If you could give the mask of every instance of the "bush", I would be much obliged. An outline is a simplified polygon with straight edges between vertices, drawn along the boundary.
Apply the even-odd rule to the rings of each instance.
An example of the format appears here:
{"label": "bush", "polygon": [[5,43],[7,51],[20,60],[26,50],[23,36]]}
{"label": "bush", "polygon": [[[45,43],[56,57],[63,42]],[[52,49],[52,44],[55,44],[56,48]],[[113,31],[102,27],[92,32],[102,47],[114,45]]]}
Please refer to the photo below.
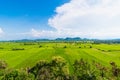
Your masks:
{"label": "bush", "polygon": [[92,46],[89,47],[92,48]]}
{"label": "bush", "polygon": [[65,48],[67,48],[67,46],[62,47]]}
{"label": "bush", "polygon": [[29,74],[26,72],[22,70],[21,71],[17,70],[8,70],[6,74],[3,76],[2,80],[34,80],[34,77],[30,74]]}
{"label": "bush", "polygon": [[2,47],[0,47],[0,49],[5,49]]}
{"label": "bush", "polygon": [[6,69],[7,65],[7,63],[6,62],[1,60],[0,63],[0,71],[2,69]]}
{"label": "bush", "polygon": [[13,48],[12,51],[21,50],[26,50],[23,48]]}
{"label": "bush", "polygon": [[120,68],[118,68],[116,64],[114,63],[116,62],[112,62],[110,63],[112,67],[112,71],[111,69],[112,73],[112,75],[116,77],[119,77],[120,75]]}
{"label": "bush", "polygon": [[68,69],[66,65],[67,65],[67,64],[65,60],[63,58],[59,57],[54,57],[51,62],[49,62],[42,60],[29,70],[30,73],[34,74],[35,78],[38,80],[65,80],[63,79],[67,78],[68,72],[69,74]]}
{"label": "bush", "polygon": [[80,46],[79,48],[81,48]]}
{"label": "bush", "polygon": [[91,68],[90,64],[82,59],[78,60],[80,61],[76,60],[73,65],[74,69],[74,80],[76,79],[77,80],[96,80],[96,78],[95,71]]}
{"label": "bush", "polygon": [[40,44],[39,48],[43,47],[41,46]]}

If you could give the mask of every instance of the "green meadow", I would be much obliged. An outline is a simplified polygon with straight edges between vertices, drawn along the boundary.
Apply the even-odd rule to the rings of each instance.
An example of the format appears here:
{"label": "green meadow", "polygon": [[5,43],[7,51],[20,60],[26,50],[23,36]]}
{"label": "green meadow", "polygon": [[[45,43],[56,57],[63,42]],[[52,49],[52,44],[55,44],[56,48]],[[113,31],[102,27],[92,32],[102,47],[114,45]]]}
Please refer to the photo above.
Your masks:
{"label": "green meadow", "polygon": [[34,66],[38,61],[43,60],[50,60],[55,56],[60,56],[64,58],[67,62],[71,71],[72,71],[72,66],[75,60],[78,60],[82,58],[90,62],[95,61],[102,64],[106,66],[110,66],[109,63],[113,61],[119,66],[120,66],[120,44],[96,44],[88,43],[70,42],[61,42],[57,43],[53,42],[24,42],[26,43],[20,42],[0,42],[0,60],[4,60],[8,64],[8,68],[12,68],[19,69],[23,68],[30,67]]}

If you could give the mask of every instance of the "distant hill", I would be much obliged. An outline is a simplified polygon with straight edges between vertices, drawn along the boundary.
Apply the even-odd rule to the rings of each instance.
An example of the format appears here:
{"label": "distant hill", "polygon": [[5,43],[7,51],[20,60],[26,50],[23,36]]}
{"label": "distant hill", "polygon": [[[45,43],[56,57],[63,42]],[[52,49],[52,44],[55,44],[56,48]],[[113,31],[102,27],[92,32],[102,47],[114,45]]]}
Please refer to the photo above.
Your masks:
{"label": "distant hill", "polygon": [[65,38],[58,38],[54,40],[61,41],[78,41],[83,40],[79,37],[72,38],[69,37]]}
{"label": "distant hill", "polygon": [[[69,37],[65,37],[67,38],[63,38],[49,39],[35,39],[31,40],[33,39],[29,39],[15,40],[10,40],[8,41],[15,42],[44,42],[47,41],[45,42],[50,41],[92,41],[97,44],[100,43],[120,43],[120,39],[106,39],[102,40],[98,39],[91,39],[85,38],[75,37],[73,38]],[[1,42],[2,42],[2,41],[1,40]]]}

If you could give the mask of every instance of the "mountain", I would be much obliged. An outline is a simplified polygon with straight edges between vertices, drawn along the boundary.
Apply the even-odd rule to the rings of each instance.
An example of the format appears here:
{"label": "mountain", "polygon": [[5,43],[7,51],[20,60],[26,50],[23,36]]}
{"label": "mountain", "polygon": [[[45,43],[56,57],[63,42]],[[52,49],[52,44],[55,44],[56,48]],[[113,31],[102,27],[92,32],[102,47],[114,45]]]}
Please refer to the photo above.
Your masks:
{"label": "mountain", "polygon": [[[49,39],[33,39],[35,40],[29,39],[15,40],[10,40],[7,42],[42,42],[47,41],[45,42],[50,41],[91,41],[97,44],[102,43],[109,43],[107,44],[116,43],[120,43],[120,39],[107,39],[103,40],[97,39],[91,39],[85,38],[75,37],[73,38],[69,37],[65,37],[67,38],[63,38]],[[3,42],[2,40],[1,42]]]}

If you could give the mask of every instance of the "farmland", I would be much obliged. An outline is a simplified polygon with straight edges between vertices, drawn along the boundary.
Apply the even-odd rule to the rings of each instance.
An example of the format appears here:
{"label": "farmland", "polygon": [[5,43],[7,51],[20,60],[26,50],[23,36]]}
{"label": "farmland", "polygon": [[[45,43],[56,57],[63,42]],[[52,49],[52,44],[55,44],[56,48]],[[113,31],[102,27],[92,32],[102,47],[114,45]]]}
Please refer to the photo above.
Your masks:
{"label": "farmland", "polygon": [[116,62],[117,65],[120,66],[119,59],[120,61],[120,44],[100,44],[82,43],[73,43],[75,42],[67,43],[61,42],[57,43],[53,42],[28,42],[24,43],[20,42],[1,42],[0,45],[0,60],[3,60],[7,62],[9,68],[13,68],[18,69],[22,68],[31,67],[36,64],[39,60],[51,60],[53,56],[60,56],[64,58],[67,61],[70,68],[72,70],[71,64],[72,65],[74,61],[82,58],[85,59],[90,62],[94,60],[106,66],[109,66],[109,63],[112,61]]}
{"label": "farmland", "polygon": [[80,41],[82,42],[55,42],[50,41],[48,42],[0,42],[0,79],[3,80],[50,80],[80,80],[105,80],[103,79],[110,80],[119,80],[120,78],[120,67],[119,69],[120,63],[119,64],[120,58],[120,44],[115,44],[95,43],[87,41],[86,42]]}

